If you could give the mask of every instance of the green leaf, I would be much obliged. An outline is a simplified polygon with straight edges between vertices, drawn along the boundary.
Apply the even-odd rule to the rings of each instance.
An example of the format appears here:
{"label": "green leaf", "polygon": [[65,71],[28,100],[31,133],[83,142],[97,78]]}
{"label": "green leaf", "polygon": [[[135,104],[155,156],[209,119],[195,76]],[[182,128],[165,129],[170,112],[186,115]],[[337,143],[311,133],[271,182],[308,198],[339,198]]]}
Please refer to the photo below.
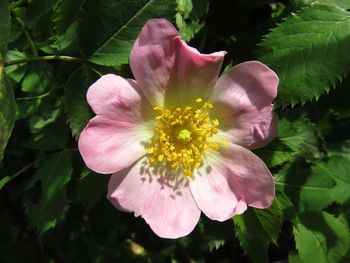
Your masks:
{"label": "green leaf", "polygon": [[101,200],[101,198],[106,196],[107,192],[107,188],[109,177],[105,175],[97,174],[88,170],[84,170],[81,175],[81,177],[78,182],[76,190],[77,192],[77,199],[85,208],[85,209],[89,210],[95,206],[97,202]]}
{"label": "green leaf", "polygon": [[41,104],[41,99],[39,98],[37,99],[23,100],[19,100],[17,101],[17,105],[16,120],[26,118],[36,112],[39,108]]}
{"label": "green leaf", "polygon": [[334,155],[325,163],[319,165],[317,170],[315,171],[315,175],[325,173],[330,177],[336,182],[336,186],[331,190],[327,193],[332,197],[333,201],[339,204],[343,204],[350,200],[350,163],[347,159],[342,156],[338,155]]}
{"label": "green leaf", "polygon": [[333,155],[327,163],[326,166],[328,170],[336,180],[340,180],[341,181],[345,184],[349,184],[350,186],[350,163],[345,157],[338,155]]}
{"label": "green leaf", "polygon": [[31,222],[38,232],[41,235],[49,229],[54,227],[59,219],[63,216],[67,202],[67,183],[69,182],[72,172],[71,154],[63,151],[59,153],[54,154],[42,163],[39,167],[31,182],[30,186],[34,186],[35,184],[40,182],[41,188],[40,200],[36,204],[26,199],[25,203],[26,211]]}
{"label": "green leaf", "polygon": [[0,179],[0,191],[2,189],[4,185],[8,183],[10,180],[11,182],[11,177],[7,176],[3,177]]}
{"label": "green leaf", "polygon": [[208,244],[208,248],[209,252],[213,252],[213,251],[217,250],[225,244],[225,240],[211,240],[206,244]]}
{"label": "green leaf", "polygon": [[283,215],[281,207],[277,198],[276,198],[272,205],[266,209],[248,209],[244,214],[233,217],[233,220],[235,224],[235,234],[239,241],[242,248],[253,262],[267,262],[267,252],[270,242],[276,243],[280,232],[283,220]]}
{"label": "green leaf", "polygon": [[65,120],[62,115],[57,121],[50,125],[44,128],[41,132],[34,134],[29,138],[28,142],[25,143],[25,147],[32,149],[36,149],[40,150],[51,151],[65,148],[69,137],[69,129],[66,123],[65,124]]}
{"label": "green leaf", "polygon": [[295,5],[299,6],[300,7],[309,5],[317,3],[320,4],[326,4],[335,5],[341,8],[346,9],[350,9],[350,1],[346,0],[295,0]]}
{"label": "green leaf", "polygon": [[340,155],[347,159],[349,162],[350,160],[350,139],[348,139],[344,141],[339,145],[332,145],[332,149],[333,148],[331,152],[332,155]]}
{"label": "green leaf", "polygon": [[37,133],[41,131],[47,126],[53,123],[60,117],[62,110],[62,103],[60,99],[55,99],[55,97],[53,101],[46,101],[40,105],[41,107],[40,112],[35,115],[31,116],[29,119],[29,126],[32,133]]}
{"label": "green leaf", "polygon": [[344,204],[350,197],[350,177],[350,164],[343,156],[333,156],[326,162],[318,162],[313,165],[299,162],[296,162],[291,165],[286,165],[279,173],[275,174],[275,178],[276,190],[283,192],[291,199],[298,211],[311,211],[320,210],[334,203]]}
{"label": "green leaf", "polygon": [[[0,61],[1,62],[4,55],[6,50],[9,36],[10,32],[11,21],[10,12],[10,8],[9,1],[7,0],[1,0],[0,3]],[[1,65],[2,64],[0,62],[0,67]]]}
{"label": "green leaf", "polygon": [[315,174],[314,172],[318,168],[301,162],[293,162],[295,163],[285,165],[281,171],[275,175],[275,180],[276,190],[285,193],[291,200],[298,211],[311,210],[320,210],[333,202],[333,198],[329,195],[329,191],[335,187],[335,181],[325,173]]}
{"label": "green leaf", "polygon": [[314,127],[306,118],[301,117],[298,119],[280,119],[278,126],[278,138],[286,145],[291,148],[294,152],[307,154],[308,155],[312,153],[316,154],[317,150],[317,140],[315,136]]}
{"label": "green leaf", "polygon": [[84,7],[87,1],[88,0],[78,0],[74,1],[66,0],[60,0],[56,2],[53,8],[51,16],[51,36],[45,40],[46,45],[40,48],[41,50],[48,54],[67,53],[72,53],[78,50],[78,37],[77,32],[79,20],[83,15]]}
{"label": "green leaf", "polygon": [[[32,0],[27,2],[27,4],[25,20],[26,20],[26,26],[27,26],[35,31],[39,35],[43,33],[47,33],[46,31],[48,30],[50,23],[51,13],[57,0],[44,0],[46,1],[38,0]],[[45,32],[38,32],[39,30]]]}
{"label": "green leaf", "polygon": [[283,215],[282,211],[281,206],[278,199],[276,197],[273,203],[269,208],[265,209],[258,209],[254,208],[255,213],[258,219],[261,226],[265,231],[270,241],[276,244],[277,244],[277,240],[280,232],[283,220]]}
{"label": "green leaf", "polygon": [[294,233],[296,245],[302,262],[319,263],[325,262],[329,263],[334,262],[334,263],[339,262],[347,255],[350,244],[350,240],[349,229],[336,218],[333,216],[325,212],[308,212],[300,215],[294,228]]}
{"label": "green leaf", "polygon": [[249,220],[249,217],[255,216],[248,211],[244,214],[246,214],[246,219],[240,216],[237,216],[233,218],[235,225],[235,234],[239,241],[241,247],[252,261],[253,262],[258,263],[262,262],[263,263],[267,262],[267,251],[269,244],[268,240],[267,240],[265,235],[257,234],[260,232],[254,232],[261,230],[255,226],[255,220]]}
{"label": "green leaf", "polygon": [[254,152],[261,157],[268,167],[274,167],[293,160],[297,156],[307,156],[308,158],[315,157],[319,156],[317,145],[317,139],[314,132],[314,128],[312,124],[305,118],[301,117],[301,118],[295,120],[281,119],[278,124],[278,134],[276,139],[271,143],[265,147],[257,150]]}
{"label": "green leaf", "polygon": [[285,195],[285,193],[278,191],[276,195],[278,196],[279,203],[281,208],[283,212],[284,219],[286,220],[290,220],[294,218],[296,213],[296,211],[294,205],[288,196]]}
{"label": "green leaf", "polygon": [[75,22],[79,17],[80,16],[84,6],[88,0],[77,0],[73,1],[69,0],[59,0],[53,10],[53,16],[54,30],[59,34],[64,34],[71,24]]}
{"label": "green leaf", "polygon": [[286,262],[291,263],[300,263],[301,261],[300,256],[298,254],[292,253],[288,255],[288,261]]}
{"label": "green leaf", "polygon": [[179,30],[182,39],[187,42],[193,38],[203,27],[205,23],[201,19],[205,16],[208,11],[208,0],[177,0],[177,8],[178,12],[176,15],[176,24]]}
{"label": "green leaf", "polygon": [[86,100],[86,96],[87,88],[97,79],[98,75],[87,66],[82,66],[72,73],[67,82],[64,88],[64,103],[68,121],[73,135],[77,139],[82,130],[86,125],[89,120],[92,116],[91,112]]}
{"label": "green leaf", "polygon": [[37,67],[33,67],[25,76],[22,82],[22,91],[28,93],[36,95],[45,92],[48,88],[50,84],[50,76],[46,75],[48,73],[46,72],[45,72],[41,69]]}
{"label": "green leaf", "polygon": [[3,158],[3,153],[7,144],[9,138],[12,132],[14,126],[16,110],[16,104],[14,94],[12,88],[8,84],[5,74],[5,69],[0,65],[0,163]]}
{"label": "green leaf", "polygon": [[[21,81],[29,67],[29,65],[27,64],[18,64],[16,65],[8,66],[5,68],[7,77],[17,83]],[[27,57],[25,54],[20,52],[16,50],[8,50],[5,57],[7,61],[11,61],[23,59],[26,59]]]}
{"label": "green leaf", "polygon": [[198,227],[201,231],[200,230],[201,242],[202,244],[204,249],[209,251],[210,252],[211,252],[218,249],[223,245],[225,244],[226,240],[228,240],[231,238],[232,234],[233,223],[231,221],[221,222],[220,223],[215,221],[210,220],[206,218],[202,218],[199,227]]}
{"label": "green leaf", "polygon": [[280,79],[279,91],[277,99],[275,102],[277,106],[296,105],[298,102],[303,104],[308,101],[319,98],[320,95],[328,91],[331,86],[335,86],[336,82],[344,77],[350,67],[350,55],[348,51],[350,44],[350,13],[335,6],[315,4],[292,15],[281,23],[266,36],[260,46],[261,60],[277,72]]}
{"label": "green leaf", "polygon": [[9,138],[12,132],[15,120],[16,106],[14,95],[12,88],[7,81],[5,71],[3,65],[3,59],[5,55],[7,47],[11,24],[10,9],[9,0],[1,0],[0,3],[0,163],[3,158],[3,153],[7,144]]}
{"label": "green leaf", "polygon": [[70,25],[64,34],[60,34],[54,33],[45,43],[47,44],[39,48],[44,52],[50,54],[56,55],[59,53],[71,53],[75,52],[78,48],[77,42],[78,42],[77,36],[78,20]]}
{"label": "green leaf", "polygon": [[275,139],[275,140],[265,147],[254,151],[264,162],[269,168],[275,167],[289,161],[293,160],[294,156],[296,156],[298,152],[293,150],[284,143],[278,138]]}
{"label": "green leaf", "polygon": [[90,56],[89,61],[100,65],[117,67],[128,62],[130,51],[135,40],[144,25],[149,19],[158,17],[171,18],[175,15],[175,0],[144,0],[132,1],[128,0],[116,1],[99,0],[101,1],[89,1],[85,16],[81,23],[80,32],[81,47],[86,57]]}

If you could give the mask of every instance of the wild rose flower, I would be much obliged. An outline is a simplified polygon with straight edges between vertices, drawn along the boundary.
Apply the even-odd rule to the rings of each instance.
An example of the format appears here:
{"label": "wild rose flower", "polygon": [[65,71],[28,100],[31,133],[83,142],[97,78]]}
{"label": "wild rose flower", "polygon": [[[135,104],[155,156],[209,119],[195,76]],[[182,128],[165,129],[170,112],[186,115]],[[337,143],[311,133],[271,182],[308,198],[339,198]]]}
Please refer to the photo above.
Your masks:
{"label": "wild rose flower", "polygon": [[224,221],[244,212],[248,206],[259,208],[269,207],[275,196],[273,177],[261,159],[249,151],[266,145],[275,138],[277,118],[272,111],[272,102],[277,95],[278,77],[274,72],[260,62],[250,61],[237,65],[217,79],[226,52],[218,52],[210,54],[201,54],[181,40],[178,32],[167,20],[157,19],[146,22],[131,51],[130,65],[136,81],[111,74],[103,76],[89,88],[86,99],[96,115],[81,133],[79,140],[79,150],[87,166],[98,173],[112,174],[108,188],[108,198],[115,207],[123,211],[134,212],[135,216],[142,216],[158,236],[168,238],[176,238],[187,235],[193,230],[199,219],[201,211],[212,220]]}

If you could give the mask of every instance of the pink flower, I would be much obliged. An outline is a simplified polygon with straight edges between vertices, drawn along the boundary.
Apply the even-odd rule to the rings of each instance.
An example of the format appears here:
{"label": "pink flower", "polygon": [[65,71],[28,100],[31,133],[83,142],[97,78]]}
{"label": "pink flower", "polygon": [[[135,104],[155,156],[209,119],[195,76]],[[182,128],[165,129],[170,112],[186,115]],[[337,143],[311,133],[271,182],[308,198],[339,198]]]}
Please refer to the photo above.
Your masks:
{"label": "pink flower", "polygon": [[131,52],[130,65],[136,81],[111,74],[103,76],[89,88],[86,99],[96,115],[81,133],[79,140],[79,150],[87,166],[98,173],[112,174],[108,188],[108,198],[115,207],[123,211],[134,212],[135,216],[142,216],[158,236],[168,238],[177,238],[189,234],[197,224],[201,211],[212,220],[224,221],[244,212],[248,207],[265,208],[271,205],[275,194],[273,177],[261,159],[249,151],[264,146],[276,137],[277,116],[272,112],[272,102],[277,95],[278,76],[261,62],[251,61],[237,65],[217,79],[226,52],[218,52],[210,54],[202,54],[182,41],[177,30],[165,19],[155,19],[147,22],[137,39]]}

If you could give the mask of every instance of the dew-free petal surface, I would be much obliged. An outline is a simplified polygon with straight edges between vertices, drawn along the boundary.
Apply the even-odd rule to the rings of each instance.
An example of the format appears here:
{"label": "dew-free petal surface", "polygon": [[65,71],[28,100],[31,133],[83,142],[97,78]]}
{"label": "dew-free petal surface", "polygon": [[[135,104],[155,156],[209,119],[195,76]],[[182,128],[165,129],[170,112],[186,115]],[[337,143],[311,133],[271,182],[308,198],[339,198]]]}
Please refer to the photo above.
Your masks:
{"label": "dew-free petal surface", "polygon": [[279,80],[277,75],[273,71],[263,64],[257,61],[250,61],[239,64],[219,78],[212,95],[211,99],[215,106],[216,114],[221,124],[220,129],[228,134],[230,141],[241,145],[247,148],[252,149],[263,147],[274,139],[277,133],[277,117],[272,111],[273,107],[272,103],[277,94],[277,89]]}
{"label": "dew-free petal surface", "polygon": [[136,163],[129,169],[124,170],[111,176],[108,189],[108,198],[116,208],[126,211],[134,212],[135,216],[142,216],[156,234],[161,237],[166,238],[176,238],[184,236],[190,233],[196,225],[200,216],[200,211],[195,202],[186,181],[178,182],[177,187],[175,182],[166,180],[163,172],[155,172],[153,168],[147,167],[147,159],[143,158]]}
{"label": "dew-free petal surface", "polygon": [[111,119],[133,123],[141,122],[142,116],[142,97],[137,90],[137,83],[133,80],[123,78],[113,74],[106,74],[99,79],[88,89],[87,96],[87,100],[93,111],[98,115],[104,116]]}
{"label": "dew-free petal surface", "polygon": [[80,135],[78,144],[79,150],[87,167],[96,172],[106,174],[116,172],[129,166],[134,162],[146,154],[145,148],[143,143],[148,141],[151,138],[152,134],[145,125],[140,124],[136,124],[110,119],[104,116],[98,115],[91,119]]}
{"label": "dew-free petal surface", "polygon": [[131,52],[130,61],[130,65],[135,78],[139,84],[143,92],[152,105],[163,105],[165,100],[169,100],[172,102],[186,103],[186,97],[181,95],[184,90],[189,94],[194,93],[190,98],[202,95],[208,92],[208,88],[214,85],[220,70],[225,52],[217,52],[209,55],[201,54],[195,49],[190,47],[180,39],[179,33],[170,22],[164,19],[154,19],[147,22],[136,40]]}
{"label": "dew-free petal surface", "polygon": [[[270,206],[275,196],[274,180],[270,172],[262,160],[257,156],[247,149],[238,145],[230,144],[226,147],[220,148],[221,156],[218,154],[211,154],[208,158],[212,171],[211,176],[221,177],[222,184],[228,184],[233,196],[240,201],[236,208],[236,212],[239,211],[245,210],[245,206],[244,203],[250,206],[258,208],[266,208]],[[226,187],[219,186],[225,190],[222,197],[223,199],[225,194],[229,198],[230,194]],[[210,183],[210,187],[215,190],[219,190],[215,188],[216,183]],[[202,205],[198,204],[202,211],[206,208]],[[221,179],[209,179],[212,181],[217,181]],[[198,202],[196,194],[194,194],[196,202]],[[233,202],[237,202],[234,199]]]}
{"label": "dew-free petal surface", "polygon": [[236,207],[239,202],[236,195],[233,190],[230,186],[229,182],[230,178],[226,178],[231,174],[222,172],[219,168],[208,163],[203,165],[204,166],[196,171],[194,179],[190,181],[190,185],[191,191],[193,195],[198,206],[205,215],[209,218],[213,220],[224,221],[230,219],[237,212],[241,213],[245,211],[239,208],[236,212]]}

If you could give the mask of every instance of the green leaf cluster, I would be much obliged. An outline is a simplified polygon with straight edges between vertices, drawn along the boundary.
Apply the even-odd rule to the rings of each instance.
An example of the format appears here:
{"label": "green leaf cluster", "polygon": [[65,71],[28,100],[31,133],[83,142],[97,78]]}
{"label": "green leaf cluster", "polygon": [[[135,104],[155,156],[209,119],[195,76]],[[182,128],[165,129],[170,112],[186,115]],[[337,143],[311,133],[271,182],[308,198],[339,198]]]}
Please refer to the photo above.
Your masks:
{"label": "green leaf cluster", "polygon": [[204,21],[203,17],[205,16],[208,11],[208,0],[177,0],[177,9],[178,11],[176,15],[176,26],[178,27],[181,37],[185,41],[189,41],[194,38],[194,37],[204,26]]}
{"label": "green leaf cluster", "polygon": [[[165,0],[0,0],[0,209],[0,256],[7,262],[19,262],[26,254],[26,261],[34,262],[232,262],[350,262],[350,110],[349,106],[350,64],[350,2],[346,0],[243,0],[231,1]],[[203,216],[195,229],[189,236],[176,240],[158,239],[141,218],[135,218],[132,214],[119,212],[105,199],[109,176],[96,174],[87,169],[77,149],[77,139],[93,114],[86,101],[86,90],[102,75],[110,73],[133,79],[129,64],[130,49],[147,19],[166,17],[176,26],[184,40],[204,54],[222,50],[228,51],[223,67],[225,72],[234,65],[247,60],[261,60],[278,74],[280,81],[277,98],[274,103],[275,111],[279,117],[277,138],[268,145],[253,152],[263,160],[274,176],[276,199],[268,209],[248,208],[246,212],[225,222],[211,221]]]}
{"label": "green leaf cluster", "polygon": [[279,236],[283,220],[283,215],[279,199],[276,198],[272,205],[267,209],[262,210],[260,209],[250,209],[245,213],[233,218],[236,227],[235,232],[241,246],[254,262],[267,262],[268,259],[267,252],[270,242],[277,244],[277,240]]}
{"label": "green leaf cluster", "polygon": [[260,44],[260,59],[275,70],[280,78],[280,84],[279,93],[276,103],[278,106],[295,105],[299,103],[303,104],[308,101],[319,98],[320,95],[329,91],[340,80],[346,75],[350,66],[350,56],[348,56],[347,48],[350,44],[349,32],[350,22],[350,13],[334,5],[315,4],[301,10],[287,18],[269,33]]}

